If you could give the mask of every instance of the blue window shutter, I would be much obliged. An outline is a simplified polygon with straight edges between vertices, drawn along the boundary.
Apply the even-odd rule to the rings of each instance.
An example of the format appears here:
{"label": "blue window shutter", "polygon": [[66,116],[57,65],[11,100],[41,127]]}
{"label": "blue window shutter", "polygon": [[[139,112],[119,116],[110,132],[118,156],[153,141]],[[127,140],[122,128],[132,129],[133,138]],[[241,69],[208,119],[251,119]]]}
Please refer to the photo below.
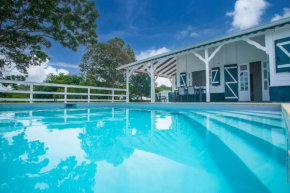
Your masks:
{"label": "blue window shutter", "polygon": [[275,53],[276,71],[278,73],[282,72],[286,72],[290,71],[290,37],[285,38],[276,40],[275,41]]}
{"label": "blue window shutter", "polygon": [[211,78],[212,76],[212,86],[219,86],[220,84],[220,67],[214,67],[213,69],[212,67],[212,71],[211,74],[212,72]]}
{"label": "blue window shutter", "polygon": [[182,72],[184,73],[180,73],[180,87],[187,86],[187,77],[185,76],[187,76],[186,73],[187,72]]}

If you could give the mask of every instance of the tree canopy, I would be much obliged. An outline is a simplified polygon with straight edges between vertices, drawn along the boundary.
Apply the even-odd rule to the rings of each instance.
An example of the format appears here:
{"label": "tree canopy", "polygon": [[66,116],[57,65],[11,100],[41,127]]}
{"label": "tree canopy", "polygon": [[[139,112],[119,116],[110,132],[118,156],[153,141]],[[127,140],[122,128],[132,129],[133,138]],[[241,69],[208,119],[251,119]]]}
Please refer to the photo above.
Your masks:
{"label": "tree canopy", "polygon": [[122,39],[118,38],[114,38],[105,43],[98,43],[89,47],[88,48],[86,54],[82,58],[82,62],[79,66],[83,76],[84,76],[85,80],[89,81],[101,86],[114,88],[115,86],[119,87],[124,85],[125,79],[124,73],[121,71],[115,69],[122,65],[130,63],[135,61],[135,56],[134,52],[129,45],[125,43]]}
{"label": "tree canopy", "polygon": [[157,93],[165,90],[170,90],[168,91],[172,90],[172,88],[167,86],[163,84],[161,85],[160,86],[155,88],[155,92]]}
{"label": "tree canopy", "polygon": [[137,96],[137,100],[143,100],[142,97],[144,96],[149,97],[150,95],[150,89],[151,79],[148,75],[140,74],[135,74],[131,76],[130,81],[130,90],[131,98],[135,96]]}
{"label": "tree canopy", "polygon": [[27,68],[31,65],[39,65],[43,62],[49,59],[49,55],[42,50],[52,46],[51,40],[58,41],[62,46],[76,51],[79,45],[90,45],[96,43],[97,36],[96,31],[97,26],[96,21],[99,16],[99,14],[95,7],[95,3],[88,0],[27,0],[1,0],[0,11],[0,77],[3,76],[4,67],[12,67],[13,65],[22,73],[27,73]]}

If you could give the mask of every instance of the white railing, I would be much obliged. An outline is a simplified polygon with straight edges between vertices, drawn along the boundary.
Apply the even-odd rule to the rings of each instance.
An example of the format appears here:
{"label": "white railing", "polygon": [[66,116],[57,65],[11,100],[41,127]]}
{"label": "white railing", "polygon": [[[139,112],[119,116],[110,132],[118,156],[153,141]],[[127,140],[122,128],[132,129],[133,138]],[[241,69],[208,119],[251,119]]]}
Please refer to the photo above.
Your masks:
{"label": "white railing", "polygon": [[[126,89],[114,88],[110,88],[96,87],[88,86],[68,85],[62,84],[40,83],[29,82],[9,80],[0,79],[0,93],[6,93],[25,94],[29,94],[29,98],[0,98],[0,101],[27,101],[31,103],[35,101],[50,102],[56,102],[60,101],[65,103],[70,102],[89,102],[87,103],[94,102],[122,102],[126,101]],[[38,91],[34,91],[34,86],[42,86],[53,87],[64,88],[64,92],[50,92]],[[14,90],[7,87],[3,86],[3,83],[6,84],[29,85],[29,91],[19,90]],[[34,98],[33,94],[46,95],[64,95],[63,99],[38,99]],[[68,92],[68,88],[87,89],[87,92]],[[111,94],[91,93],[92,90],[96,90],[111,91]],[[68,96],[87,96],[87,99],[69,99]],[[91,96],[108,97],[108,99],[91,99]],[[115,94],[116,91],[124,93],[125,94]]]}

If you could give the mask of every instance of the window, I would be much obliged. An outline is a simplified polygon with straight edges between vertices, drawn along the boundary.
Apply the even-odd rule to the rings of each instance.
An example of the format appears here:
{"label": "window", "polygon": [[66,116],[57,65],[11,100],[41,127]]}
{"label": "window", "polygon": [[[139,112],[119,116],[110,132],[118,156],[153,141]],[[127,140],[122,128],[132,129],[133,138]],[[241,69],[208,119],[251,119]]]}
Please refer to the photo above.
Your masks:
{"label": "window", "polygon": [[249,77],[247,68],[249,67],[246,65],[241,65],[240,68],[240,91],[248,91],[248,79]]}
{"label": "window", "polygon": [[192,72],[192,86],[200,87],[201,86],[206,86],[206,74],[205,70],[201,70],[203,71],[198,71]]}

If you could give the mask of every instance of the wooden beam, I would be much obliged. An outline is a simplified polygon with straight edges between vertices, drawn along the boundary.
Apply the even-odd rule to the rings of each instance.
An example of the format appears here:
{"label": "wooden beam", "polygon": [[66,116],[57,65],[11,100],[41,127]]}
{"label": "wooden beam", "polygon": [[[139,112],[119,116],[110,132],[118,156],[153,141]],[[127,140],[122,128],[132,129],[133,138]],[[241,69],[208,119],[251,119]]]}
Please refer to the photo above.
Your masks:
{"label": "wooden beam", "polygon": [[172,63],[170,62],[177,60],[175,59],[177,58],[173,57],[171,58],[170,58],[167,60],[162,64],[156,68],[156,70],[160,69],[163,65],[163,68],[165,64],[166,66],[168,63]]}
{"label": "wooden beam", "polygon": [[176,72],[176,68],[175,68],[173,69],[172,69],[169,71],[168,72],[166,75],[169,76],[173,76],[171,74],[174,72]]}
{"label": "wooden beam", "polygon": [[206,63],[205,57],[204,59],[200,54],[196,53],[198,52],[193,51],[192,53],[202,61],[205,63]]}
{"label": "wooden beam", "polygon": [[176,65],[176,61],[173,61],[167,65],[163,68],[156,72],[159,73],[164,72],[165,71],[171,67],[175,65]]}
{"label": "wooden beam", "polygon": [[252,45],[261,50],[266,52],[266,47],[265,47],[254,41],[249,38],[243,38],[245,39],[241,39]]}

